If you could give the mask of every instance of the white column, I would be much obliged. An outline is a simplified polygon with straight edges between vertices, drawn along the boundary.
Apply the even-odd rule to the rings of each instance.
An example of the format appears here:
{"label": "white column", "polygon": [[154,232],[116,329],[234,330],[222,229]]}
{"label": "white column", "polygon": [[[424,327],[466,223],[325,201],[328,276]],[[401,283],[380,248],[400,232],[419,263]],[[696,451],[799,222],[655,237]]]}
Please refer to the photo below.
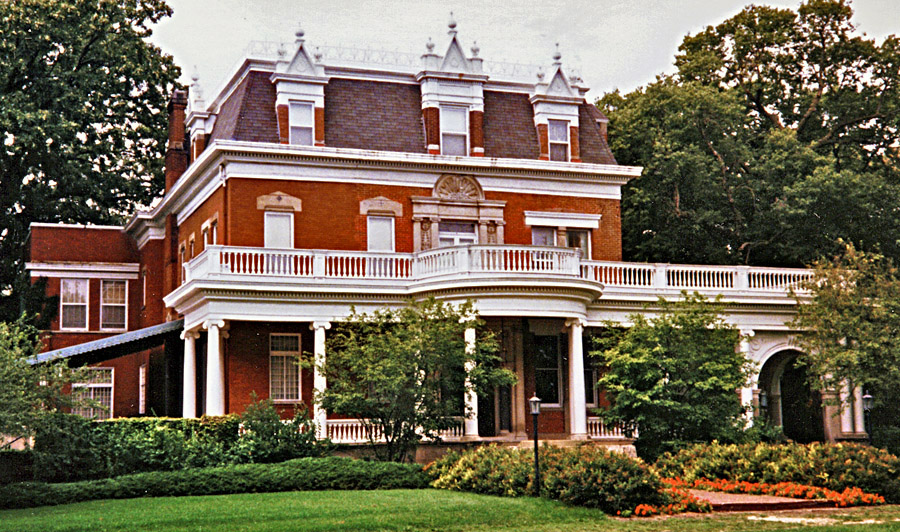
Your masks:
{"label": "white column", "polygon": [[206,322],[206,328],[208,332],[207,347],[206,390],[206,415],[216,416],[225,414],[225,386],[224,363],[224,354],[222,338],[225,322],[220,320]]}
{"label": "white column", "polygon": [[857,432],[854,425],[854,398],[851,394],[850,386],[845,382],[841,387],[840,397],[841,419],[841,432],[847,434]]}
{"label": "white column", "polygon": [[183,382],[183,418],[193,418],[197,417],[196,399],[196,340],[199,335],[196,331],[183,331],[181,337],[184,341]]}
{"label": "white column", "polygon": [[865,422],[865,415],[862,396],[863,396],[862,388],[858,386],[853,388],[853,403],[854,409],[855,431],[857,433],[866,433]]}
{"label": "white column", "polygon": [[[468,377],[469,372],[473,370],[475,364],[473,360],[466,361],[465,369],[467,376],[465,382],[465,406],[466,412],[470,414],[465,419],[464,435],[468,438],[476,438],[479,436],[478,427],[478,409],[477,396],[475,392],[471,387],[471,382]],[[474,328],[468,327],[465,330],[464,337],[466,345],[466,353],[470,354],[474,353],[475,347],[476,332]]]}
{"label": "white column", "polygon": [[325,348],[326,344],[326,340],[325,331],[331,328],[330,322],[312,322],[309,327],[314,331],[314,389],[313,420],[315,424],[317,438],[322,439],[327,437],[327,412],[319,404],[318,397],[325,392],[326,386],[326,380],[325,376],[322,372],[321,368],[325,363],[326,352]]}
{"label": "white column", "polygon": [[569,397],[570,421],[570,438],[575,439],[587,439],[587,422],[585,392],[583,342],[582,341],[584,323],[581,318],[566,320],[566,325],[569,329]]}
{"label": "white column", "polygon": [[[757,385],[756,379],[752,378],[749,386],[742,387],[740,391],[740,397],[741,403],[745,410],[744,417],[748,427],[753,426],[754,420],[754,390]],[[741,330],[740,333],[739,351],[746,360],[750,360],[750,338],[755,335],[755,331],[751,330]]]}

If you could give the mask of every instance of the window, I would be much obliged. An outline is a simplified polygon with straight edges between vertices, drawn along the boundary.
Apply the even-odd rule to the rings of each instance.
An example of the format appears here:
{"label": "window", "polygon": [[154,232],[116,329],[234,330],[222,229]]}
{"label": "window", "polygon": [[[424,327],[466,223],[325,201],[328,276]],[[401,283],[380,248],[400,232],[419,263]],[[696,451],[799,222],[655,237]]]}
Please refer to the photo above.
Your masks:
{"label": "window", "polygon": [[82,404],[73,409],[73,413],[91,419],[108,419],[112,417],[113,403],[113,368],[87,368],[87,379],[83,382],[72,384],[72,391],[74,399]]}
{"label": "window", "polygon": [[285,212],[265,212],[264,229],[264,246],[268,248],[293,248],[293,213]]}
{"label": "window", "polygon": [[555,242],[556,228],[550,227],[532,227],[532,245],[543,246],[554,246]]}
{"label": "window", "polygon": [[560,120],[549,120],[548,122],[550,161],[569,161],[569,140],[568,121]]}
{"label": "window", "polygon": [[590,232],[587,230],[567,230],[566,233],[567,247],[580,249],[582,254],[581,257],[586,260],[591,259],[590,250]]}
{"label": "window", "polygon": [[145,364],[139,367],[139,387],[138,410],[138,414],[146,414],[146,400],[147,378],[147,365]]}
{"label": "window", "polygon": [[217,243],[217,220],[215,220],[211,222],[210,227],[210,244],[212,245],[216,245]]}
{"label": "window", "polygon": [[367,249],[370,251],[380,251],[391,252],[395,250],[394,233],[394,218],[385,216],[367,216],[367,235],[368,245]]}
{"label": "window", "polygon": [[126,329],[126,306],[127,282],[123,280],[109,281],[101,281],[101,329]]}
{"label": "window", "polygon": [[203,228],[201,232],[204,249],[208,246],[210,245],[210,229],[208,226]]}
{"label": "window", "polygon": [[61,329],[88,329],[88,279],[61,279]]}
{"label": "window", "polygon": [[300,369],[299,363],[300,349],[300,334],[271,334],[270,339],[270,396],[273,401],[285,401],[296,402],[301,400]]}
{"label": "window", "polygon": [[142,287],[142,308],[146,308],[147,296],[147,292],[148,272],[145,268],[141,273]]}
{"label": "window", "polygon": [[184,265],[186,261],[186,247],[184,242],[181,242],[179,249],[179,254],[180,262],[179,267],[181,279],[182,285],[185,281]]}
{"label": "window", "polygon": [[448,222],[439,222],[439,247],[470,244],[477,244],[477,236],[474,222],[457,222],[452,221]]}
{"label": "window", "polygon": [[535,393],[545,406],[561,406],[561,401],[559,336],[534,336],[532,343],[535,355]]}
{"label": "window", "polygon": [[447,155],[464,156],[468,155],[468,110],[463,107],[440,107],[441,144],[442,154]]}
{"label": "window", "polygon": [[314,122],[313,107],[312,103],[295,102],[291,102],[289,113],[290,135],[290,144],[303,145],[309,146],[313,145],[313,126]]}
{"label": "window", "polygon": [[192,233],[189,239],[188,250],[188,258],[191,259],[195,257],[195,238],[193,233]]}

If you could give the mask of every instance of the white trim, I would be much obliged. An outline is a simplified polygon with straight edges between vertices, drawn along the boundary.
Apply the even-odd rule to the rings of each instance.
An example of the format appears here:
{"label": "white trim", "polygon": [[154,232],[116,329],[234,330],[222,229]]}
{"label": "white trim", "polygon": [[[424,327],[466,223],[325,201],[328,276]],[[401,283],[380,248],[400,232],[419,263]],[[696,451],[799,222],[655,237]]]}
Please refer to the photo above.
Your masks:
{"label": "white trim", "polygon": [[148,364],[142,364],[139,366],[138,385],[138,414],[146,414],[146,403],[147,405],[146,397],[148,373]]}
{"label": "white trim", "polygon": [[111,279],[115,280],[122,279],[139,279],[140,263],[123,263],[81,262],[77,263],[69,262],[52,262],[36,263],[28,262],[25,267],[32,277],[72,278],[95,279]]}
{"label": "white trim", "polygon": [[[101,279],[100,284],[100,311],[99,316],[100,320],[99,327],[101,331],[128,331],[129,305],[129,280],[113,279]],[[125,295],[124,304],[125,310],[124,327],[103,327],[103,309],[104,305],[103,296],[103,284],[108,281],[122,281],[125,285]],[[107,305],[110,306],[120,306],[117,304],[115,305]]]}
{"label": "white trim", "polygon": [[[85,331],[89,330],[90,316],[90,279],[85,277],[69,277],[65,278],[60,278],[59,299],[59,331]],[[63,307],[64,303],[63,290],[63,283],[70,280],[80,281],[84,280],[86,284],[85,311],[85,323],[84,327],[64,327],[63,323],[64,317]]]}
{"label": "white trim", "polygon": [[569,229],[598,229],[602,214],[548,212],[525,211],[525,226],[539,226],[562,227]]}

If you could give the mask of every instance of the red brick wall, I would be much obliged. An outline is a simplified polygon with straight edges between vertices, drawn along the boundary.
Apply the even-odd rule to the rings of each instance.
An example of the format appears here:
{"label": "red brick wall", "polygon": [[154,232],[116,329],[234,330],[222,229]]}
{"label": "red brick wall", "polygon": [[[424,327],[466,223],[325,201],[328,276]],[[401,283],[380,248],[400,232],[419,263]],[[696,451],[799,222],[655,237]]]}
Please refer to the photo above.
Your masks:
{"label": "red brick wall", "polygon": [[[433,145],[440,146],[440,112],[438,107],[428,107],[423,109],[423,114],[425,126],[426,138],[426,145],[429,146]],[[433,152],[436,153],[440,153],[440,150]]]}
{"label": "red brick wall", "polygon": [[[205,222],[218,215],[217,239],[219,245],[223,245],[224,241],[223,226],[223,219],[225,195],[224,188],[220,187],[202,204],[180,225],[178,230],[179,238],[178,243],[184,242],[188,251],[185,256],[188,261],[199,254],[204,250],[202,229]],[[188,243],[191,234],[194,234],[195,239],[194,256],[190,255]]]}
{"label": "red brick wall", "polygon": [[[147,272],[147,284],[146,305],[141,305],[139,326],[141,328],[159,324],[165,321],[165,310],[162,301],[165,270],[164,265],[164,252],[165,242],[161,239],[148,241],[141,250],[141,272]],[[138,289],[142,291],[142,279],[139,279]]]}
{"label": "red brick wall", "polygon": [[538,124],[537,126],[539,145],[540,149],[540,153],[539,160],[549,160],[549,143],[548,124]]}
{"label": "red brick wall", "polygon": [[121,229],[103,229],[87,227],[45,226],[32,226],[30,238],[30,261],[35,262],[66,261],[71,262],[138,262],[138,251],[131,237]]}

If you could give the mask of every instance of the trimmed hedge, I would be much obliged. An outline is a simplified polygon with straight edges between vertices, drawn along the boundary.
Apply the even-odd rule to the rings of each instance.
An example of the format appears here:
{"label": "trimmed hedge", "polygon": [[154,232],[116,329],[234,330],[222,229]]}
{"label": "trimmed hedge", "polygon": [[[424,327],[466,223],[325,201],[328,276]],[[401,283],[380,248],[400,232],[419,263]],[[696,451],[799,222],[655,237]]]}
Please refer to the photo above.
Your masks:
{"label": "trimmed hedge", "polygon": [[33,477],[33,454],[30,449],[19,450],[4,449],[0,451],[0,485],[31,480]]}
{"label": "trimmed hedge", "polygon": [[[659,477],[642,462],[597,446],[585,445],[569,448],[561,448],[544,445],[539,451],[541,463],[541,493],[544,497],[561,501],[567,504],[600,509],[607,513],[630,513],[639,504],[662,505],[672,502],[668,496],[662,492],[663,486]],[[491,445],[461,454],[452,453],[429,465],[426,469],[434,487],[485,494],[505,496],[520,496],[533,494],[534,471],[532,451]]]}
{"label": "trimmed hedge", "polygon": [[674,454],[667,453],[656,462],[655,467],[661,475],[691,482],[700,478],[771,483],[790,482],[826,488],[839,492],[856,486],[866,492],[881,494],[888,503],[900,503],[900,459],[884,450],[865,445],[849,443],[825,444],[761,444],[727,445],[714,443],[697,445]]}
{"label": "trimmed hedge", "polygon": [[248,464],[178,471],[142,473],[107,479],[58,484],[27,482],[0,487],[0,508],[7,509],[65,504],[100,499],[120,499],[146,497],[181,496],[294,491],[333,490],[411,489],[428,487],[428,480],[419,465],[381,462],[369,462],[345,458],[330,457],[326,458],[302,458],[276,464]]}

